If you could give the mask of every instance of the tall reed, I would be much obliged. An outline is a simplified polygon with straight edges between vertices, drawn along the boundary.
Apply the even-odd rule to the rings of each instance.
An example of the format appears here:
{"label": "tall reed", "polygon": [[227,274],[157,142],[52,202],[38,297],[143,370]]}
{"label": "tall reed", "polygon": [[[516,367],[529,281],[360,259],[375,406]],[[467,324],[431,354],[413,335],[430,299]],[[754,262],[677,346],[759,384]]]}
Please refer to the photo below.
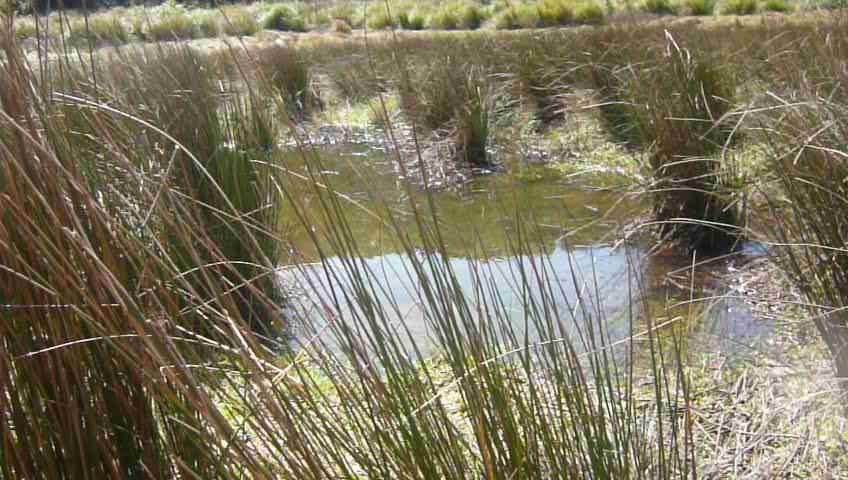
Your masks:
{"label": "tall reed", "polygon": [[641,64],[595,66],[592,71],[600,93],[605,96],[601,108],[602,115],[614,139],[623,140],[632,146],[644,148],[648,156],[649,173],[654,180],[650,188],[653,199],[655,219],[662,237],[681,241],[687,248],[708,254],[726,252],[738,244],[741,218],[735,201],[733,171],[726,155],[719,155],[732,141],[732,125],[727,125],[726,114],[732,109],[735,90],[734,75],[723,72],[716,60],[704,49],[693,50],[681,47],[671,35],[666,33],[667,42],[663,49],[651,50],[652,56]]}
{"label": "tall reed", "polygon": [[490,118],[494,110],[497,89],[492,78],[484,69],[465,62],[453,56],[436,56],[411,68],[411,74],[400,81],[399,88],[402,108],[408,118],[417,124],[436,132],[437,136],[451,138],[455,158],[473,164],[483,165],[488,163],[486,147],[489,136]]}
{"label": "tall reed", "polygon": [[848,47],[848,41],[840,29],[844,27],[844,20],[832,26],[833,30],[823,27],[825,36],[814,35],[805,38],[799,54],[792,45],[781,63],[786,81],[780,97],[773,93],[768,98],[768,110],[760,117],[769,145],[769,168],[780,187],[780,194],[769,195],[769,214],[764,224],[779,244],[774,250],[776,257],[809,302],[813,321],[833,356],[836,376],[843,389],[848,388],[848,317],[844,314],[848,299],[848,257],[845,252],[848,235],[848,220],[843,213],[846,207],[848,172],[846,161],[848,157],[848,94],[844,86],[848,78],[844,60]]}
{"label": "tall reed", "polygon": [[[100,100],[67,90],[43,97],[13,38],[10,22],[3,25],[0,82],[3,86],[0,146],[0,282],[3,351],[0,355],[0,392],[5,410],[0,426],[3,445],[3,478],[159,478],[194,475],[209,478],[230,478],[246,471],[263,472],[244,446],[230,443],[233,431],[210,398],[205,385],[217,380],[204,366],[214,355],[223,362],[240,360],[228,346],[256,344],[240,304],[230,292],[256,280],[226,275],[242,262],[224,256],[208,221],[213,205],[200,202],[188,184],[180,183],[188,162],[200,162],[164,130]],[[246,245],[255,245],[258,236],[247,212],[239,212],[231,203],[217,204],[214,211],[235,220]],[[75,108],[76,118],[65,116]],[[202,321],[202,330],[192,329]]]}

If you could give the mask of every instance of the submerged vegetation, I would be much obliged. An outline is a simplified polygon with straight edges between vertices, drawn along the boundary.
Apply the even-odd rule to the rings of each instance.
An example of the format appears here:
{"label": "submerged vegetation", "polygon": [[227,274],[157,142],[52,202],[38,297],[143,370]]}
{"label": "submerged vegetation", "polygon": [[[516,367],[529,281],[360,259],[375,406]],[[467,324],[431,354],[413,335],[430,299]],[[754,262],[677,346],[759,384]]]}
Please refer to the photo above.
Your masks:
{"label": "submerged vegetation", "polygon": [[[370,8],[340,3],[318,8],[263,4],[223,8],[225,16],[198,20],[190,8],[163,4],[137,25],[95,20],[49,52],[27,53],[22,29],[36,28],[44,41],[53,32],[6,15],[0,31],[0,284],[0,475],[4,478],[675,478],[801,475],[818,476],[844,469],[845,433],[832,418],[845,413],[841,393],[789,389],[772,361],[758,357],[748,369],[705,352],[690,333],[708,312],[696,299],[700,265],[728,256],[748,237],[769,247],[754,278],[739,278],[738,297],[753,288],[779,292],[781,319],[810,320],[835,367],[837,385],[848,373],[845,206],[848,150],[847,31],[841,12],[805,20],[695,26],[666,23],[520,32],[486,30],[602,22],[616,12],[593,3],[543,0],[519,3],[373,4]],[[564,171],[597,170],[606,151],[627,168],[627,186],[599,186],[613,199],[585,218],[539,219],[521,197],[483,207],[503,212],[495,230],[446,224],[446,208],[470,208],[468,202],[438,203],[436,193],[482,171],[509,170],[528,184],[538,180],[530,163],[552,162]],[[185,42],[96,49],[127,31],[151,41],[193,38],[216,32],[242,37],[263,28],[296,32],[332,22],[347,26],[485,30],[467,33],[312,38],[288,43],[233,41],[205,51]],[[395,201],[374,190],[366,159],[356,157],[345,171],[334,170],[320,141],[342,142],[326,122],[337,111],[358,112],[397,176]],[[683,287],[664,306],[645,299],[652,283],[645,244],[683,253]],[[642,217],[608,229],[606,243],[580,249],[580,230],[595,228],[633,198],[645,199]],[[655,13],[713,11],[712,2],[651,3],[637,7]],[[352,208],[386,241],[375,246],[362,241]],[[370,257],[389,243],[400,264],[375,266]],[[402,303],[389,277],[404,277],[413,309]],[[619,257],[623,268],[612,275],[601,267],[603,251]],[[813,354],[796,344],[781,362],[802,361]],[[613,309],[601,295],[613,287],[623,301]],[[342,181],[361,181],[355,192],[341,190]],[[456,247],[469,261],[457,264]]]}

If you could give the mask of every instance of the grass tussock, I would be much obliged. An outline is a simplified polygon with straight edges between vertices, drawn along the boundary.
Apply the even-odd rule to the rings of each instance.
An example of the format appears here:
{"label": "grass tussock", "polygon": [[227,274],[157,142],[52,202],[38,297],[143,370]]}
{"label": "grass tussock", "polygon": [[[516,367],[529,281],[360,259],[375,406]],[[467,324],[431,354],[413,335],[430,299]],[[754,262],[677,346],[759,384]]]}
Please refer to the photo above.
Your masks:
{"label": "grass tussock", "polygon": [[675,14],[678,7],[669,0],[646,0],[641,4],[644,11],[658,15]]}
{"label": "grass tussock", "polygon": [[501,12],[495,19],[495,25],[497,29],[504,29],[508,30],[521,29],[526,29],[538,27],[540,22],[539,11],[535,6],[523,3],[518,3],[510,6]]}
{"label": "grass tussock", "polygon": [[166,41],[181,40],[195,38],[197,34],[193,20],[188,14],[180,10],[164,11],[158,16],[146,19],[146,24],[141,31],[145,38],[155,41]]}
{"label": "grass tussock", "polygon": [[292,31],[301,32],[306,30],[306,26],[302,17],[293,9],[286,5],[276,5],[266,12],[261,21],[262,28],[270,30],[285,31]]}
{"label": "grass tussock", "polygon": [[627,66],[594,67],[593,73],[599,92],[605,97],[599,111],[614,139],[648,149],[650,175],[653,180],[654,214],[661,236],[681,241],[690,249],[705,253],[727,251],[737,245],[740,220],[734,206],[732,167],[722,165],[723,158],[715,157],[731,142],[730,128],[723,123],[732,105],[735,88],[732,75],[726,74],[706,50],[695,52],[680,47],[673,37],[668,36],[666,48],[649,54],[646,63],[634,68]]}
{"label": "grass tussock", "polygon": [[722,13],[726,15],[750,15],[756,13],[758,6],[756,0],[725,0],[722,10]]}
{"label": "grass tussock", "polygon": [[[458,29],[471,30],[479,29],[485,19],[480,7],[471,3],[463,2],[454,2],[445,4],[431,14],[428,24],[430,29],[441,30],[456,30]],[[406,24],[411,24],[407,20]]]}
{"label": "grass tussock", "polygon": [[685,0],[683,3],[685,11],[689,14],[695,16],[703,16],[712,15],[715,9],[715,2],[712,0]]}
{"label": "grass tussock", "polygon": [[263,48],[256,52],[255,63],[258,69],[260,84],[270,87],[272,94],[281,100],[285,109],[293,119],[299,119],[322,106],[322,102],[314,84],[310,70],[310,65],[300,52],[290,47],[278,45]]}
{"label": "grass tussock", "polygon": [[252,12],[246,11],[239,9],[226,9],[223,14],[222,31],[225,35],[240,37],[253,35],[259,31],[260,26]]}
{"label": "grass tussock", "polygon": [[455,158],[473,164],[487,164],[486,147],[489,135],[490,118],[495,107],[495,94],[487,73],[481,69],[467,64],[455,57],[436,57],[426,65],[420,66],[413,71],[409,81],[400,85],[401,108],[411,121],[436,133],[438,137],[450,138]]}

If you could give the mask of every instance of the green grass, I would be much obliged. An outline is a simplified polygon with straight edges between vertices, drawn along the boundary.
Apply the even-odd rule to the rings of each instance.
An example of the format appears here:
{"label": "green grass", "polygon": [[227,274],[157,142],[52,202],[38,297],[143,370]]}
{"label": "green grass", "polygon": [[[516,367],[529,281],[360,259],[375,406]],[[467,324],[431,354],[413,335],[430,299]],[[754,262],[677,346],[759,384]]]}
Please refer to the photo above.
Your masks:
{"label": "green grass", "polygon": [[88,24],[83,20],[78,20],[72,23],[68,39],[70,43],[82,46],[87,46],[88,41],[108,43],[114,45],[120,45],[128,43],[130,39],[129,33],[120,19],[116,16],[94,16],[89,19]]}
{"label": "green grass", "polygon": [[657,14],[661,15],[670,14],[675,14],[678,8],[669,0],[645,0],[642,4],[643,10],[649,13]]}
{"label": "green grass", "polygon": [[179,10],[173,11],[162,11],[158,16],[149,18],[145,21],[144,36],[154,41],[168,41],[178,39],[189,39],[197,37],[194,20],[188,14]]}
{"label": "green grass", "polygon": [[385,3],[373,3],[367,8],[366,15],[366,22],[369,29],[378,30],[394,27],[397,25],[397,18],[393,16],[397,12],[391,12],[393,15],[391,15]]}
{"label": "green grass", "polygon": [[757,0],[725,0],[722,10],[722,14],[735,15],[750,15],[756,13],[757,9]]}
{"label": "green grass", "polygon": [[539,12],[535,6],[522,3],[509,6],[495,17],[495,27],[498,29],[526,29],[538,27],[540,23],[540,19]]}
{"label": "green grass", "polygon": [[224,12],[221,31],[227,35],[240,37],[253,35],[259,31],[260,26],[252,12],[247,11],[243,11],[239,9],[226,9]]}
{"label": "green grass", "polygon": [[199,37],[208,38],[213,38],[219,36],[222,30],[221,25],[221,17],[219,12],[212,12],[200,11],[193,14],[192,18],[195,24],[196,31]]}
{"label": "green grass", "polygon": [[305,22],[295,11],[286,5],[276,5],[266,12],[261,21],[262,28],[271,30],[286,31],[295,31],[300,32],[306,30]]}
{"label": "green grass", "polygon": [[416,9],[412,9],[411,11],[406,11],[399,13],[398,17],[401,28],[408,30],[423,30],[427,24],[427,18],[420,12]]}
{"label": "green grass", "polygon": [[459,29],[474,30],[481,26],[484,19],[483,14],[479,7],[473,4],[462,2],[453,2],[444,5],[432,13],[427,24],[430,29],[439,30],[454,30]]}
{"label": "green grass", "polygon": [[691,15],[702,16],[712,15],[715,8],[715,2],[712,0],[687,0],[683,3],[684,7],[684,10]]}
{"label": "green grass", "polygon": [[791,12],[793,8],[792,5],[785,0],[767,0],[763,5],[763,9],[766,11],[779,12],[784,13]]}
{"label": "green grass", "polygon": [[541,26],[552,26],[567,25],[573,22],[575,16],[573,3],[566,0],[542,0],[537,4],[537,8]]}
{"label": "green grass", "polygon": [[606,19],[606,14],[602,6],[592,1],[583,1],[577,3],[574,14],[575,22],[579,24],[598,25],[605,23]]}

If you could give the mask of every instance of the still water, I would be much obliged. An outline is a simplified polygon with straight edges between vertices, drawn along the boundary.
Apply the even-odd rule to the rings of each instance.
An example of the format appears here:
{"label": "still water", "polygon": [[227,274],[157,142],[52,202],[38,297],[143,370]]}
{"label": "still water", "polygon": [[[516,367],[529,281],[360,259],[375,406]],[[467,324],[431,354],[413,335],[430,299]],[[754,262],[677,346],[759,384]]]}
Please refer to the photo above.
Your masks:
{"label": "still water", "polygon": [[[643,199],[615,186],[623,181],[612,176],[570,177],[551,167],[508,164],[502,171],[479,175],[459,187],[429,192],[401,179],[392,157],[362,144],[323,149],[305,163],[302,154],[286,157],[287,183],[293,205],[283,213],[283,230],[291,245],[280,276],[285,289],[301,292],[298,317],[309,319],[297,328],[295,342],[301,344],[328,334],[332,322],[355,322],[365,316],[362,293],[366,290],[386,320],[387,328],[427,353],[437,350],[432,321],[440,314],[421,285],[450,280],[467,300],[468,309],[476,319],[498,317],[510,326],[508,335],[530,342],[568,334],[580,345],[587,324],[601,330],[612,343],[645,329],[647,315],[656,324],[676,317],[700,349],[742,355],[771,331],[771,326],[753,318],[745,304],[732,298],[672,306],[699,297],[718,297],[725,289],[720,275],[730,262],[744,262],[746,254],[691,270],[692,258],[668,252],[649,254],[646,246],[635,237],[623,242],[624,232],[648,211]],[[322,185],[316,190],[310,176]]]}

